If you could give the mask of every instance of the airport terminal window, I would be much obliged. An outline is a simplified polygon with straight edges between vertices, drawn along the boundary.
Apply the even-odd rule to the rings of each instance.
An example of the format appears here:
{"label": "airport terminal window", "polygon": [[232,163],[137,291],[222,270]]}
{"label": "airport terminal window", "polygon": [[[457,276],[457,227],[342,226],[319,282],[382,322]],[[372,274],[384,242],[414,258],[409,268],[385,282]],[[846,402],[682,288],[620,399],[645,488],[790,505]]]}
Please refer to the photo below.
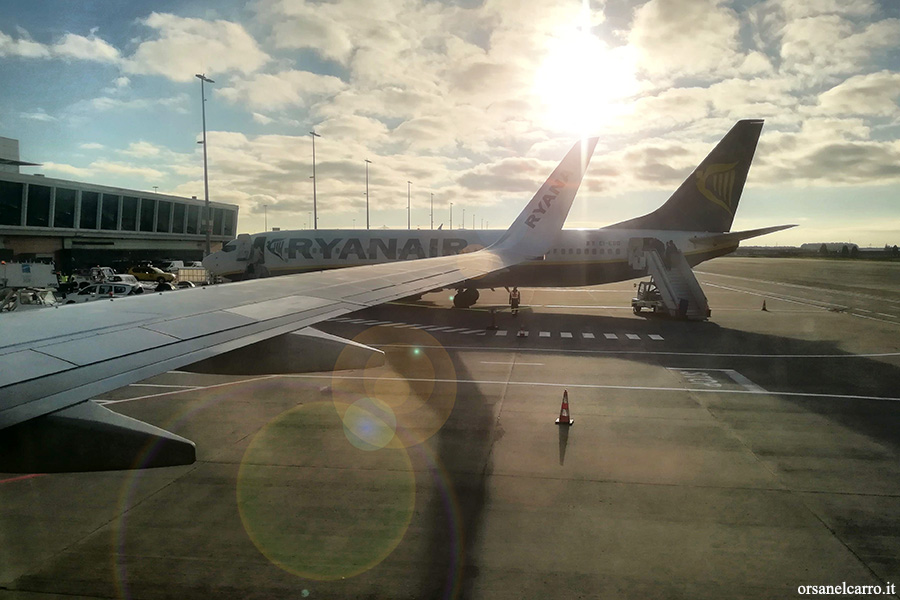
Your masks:
{"label": "airport terminal window", "polygon": [[113,230],[117,229],[119,208],[119,195],[103,194],[102,197],[101,222],[101,229],[106,230]]}
{"label": "airport terminal window", "polygon": [[121,230],[128,231],[135,231],[137,227],[137,212],[138,198],[125,196],[122,202],[122,207]]}
{"label": "airport terminal window", "polygon": [[173,207],[172,232],[175,233],[183,233],[185,228],[185,204],[176,202]]}
{"label": "airport terminal window", "polygon": [[167,201],[160,201],[158,203],[156,230],[158,232],[169,232],[170,220],[171,202]]}
{"label": "airport terminal window", "polygon": [[144,198],[141,201],[140,227],[140,231],[146,232],[150,232],[154,230],[154,222],[155,200]]}
{"label": "airport terminal window", "polygon": [[231,210],[225,210],[224,214],[223,235],[228,236],[234,236],[234,219],[235,213]]}
{"label": "airport terminal window", "polygon": [[568,250],[568,254],[573,254],[574,252],[575,251],[571,248],[569,249]]}
{"label": "airport terminal window", "polygon": [[21,226],[21,220],[22,200],[23,192],[23,184],[15,182],[4,181],[0,181],[0,225]]}
{"label": "airport terminal window", "polygon": [[53,226],[61,228],[74,228],[75,222],[76,190],[63,188],[56,188],[54,217]]}
{"label": "airport terminal window", "polygon": [[223,227],[223,209],[216,208],[213,212],[213,235],[221,236]]}
{"label": "airport terminal window", "polygon": [[32,184],[28,186],[28,201],[26,215],[26,226],[48,227],[50,224],[49,218],[51,191],[51,187]]}
{"label": "airport terminal window", "polygon": [[198,229],[199,207],[196,205],[190,205],[188,208],[188,215],[186,231],[187,234],[198,234]]}
{"label": "airport terminal window", "polygon": [[98,229],[97,214],[99,203],[99,193],[96,192],[82,191],[82,195],[80,215],[80,229]]}

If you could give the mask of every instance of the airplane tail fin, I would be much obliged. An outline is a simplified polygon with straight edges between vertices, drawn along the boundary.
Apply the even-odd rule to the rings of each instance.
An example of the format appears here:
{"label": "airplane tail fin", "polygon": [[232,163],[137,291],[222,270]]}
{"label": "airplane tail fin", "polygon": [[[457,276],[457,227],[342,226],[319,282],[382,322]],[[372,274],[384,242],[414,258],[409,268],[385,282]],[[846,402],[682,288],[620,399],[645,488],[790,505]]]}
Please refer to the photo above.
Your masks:
{"label": "airplane tail fin", "polygon": [[764,120],[759,119],[739,120],[712,151],[661,207],[649,214],[610,226],[612,228],[726,232],[730,230],[755,151]]}
{"label": "airplane tail fin", "polygon": [[489,248],[501,252],[506,251],[529,258],[543,255],[556,239],[566,219],[593,153],[598,137],[578,141],[567,154],[501,238]]}

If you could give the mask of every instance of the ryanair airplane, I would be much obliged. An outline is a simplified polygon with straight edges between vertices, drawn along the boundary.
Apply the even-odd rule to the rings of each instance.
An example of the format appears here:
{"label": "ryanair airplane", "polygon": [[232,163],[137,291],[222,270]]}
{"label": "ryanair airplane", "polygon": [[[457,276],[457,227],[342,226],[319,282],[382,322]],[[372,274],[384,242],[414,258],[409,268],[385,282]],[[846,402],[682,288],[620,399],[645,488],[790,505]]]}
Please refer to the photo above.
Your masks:
{"label": "ryanair airplane", "polygon": [[[738,232],[730,231],[763,124],[763,120],[740,120],[661,207],[649,214],[595,230],[562,230],[547,253],[503,270],[457,284],[454,305],[467,308],[478,300],[478,289],[501,287],[561,287],[594,285],[642,277],[648,274],[647,262],[640,256],[649,248],[658,249],[661,255],[677,249],[691,266],[734,251],[742,240],[793,227],[788,225]],[[241,235],[204,259],[203,264],[211,273],[233,280],[264,277],[396,261],[403,261],[468,253],[488,247],[502,239],[507,232],[496,230],[295,230]],[[552,185],[546,201],[553,201]],[[528,218],[539,219],[539,209]]]}

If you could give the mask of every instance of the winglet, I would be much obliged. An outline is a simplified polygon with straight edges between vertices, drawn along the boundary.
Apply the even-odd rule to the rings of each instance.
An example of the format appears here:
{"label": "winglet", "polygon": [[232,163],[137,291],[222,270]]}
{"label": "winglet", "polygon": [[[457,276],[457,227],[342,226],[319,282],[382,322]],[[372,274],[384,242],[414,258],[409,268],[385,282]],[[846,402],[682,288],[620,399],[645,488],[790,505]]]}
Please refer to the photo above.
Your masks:
{"label": "winglet", "polygon": [[529,258],[543,255],[554,242],[566,219],[599,138],[590,138],[576,143],[512,224],[507,231],[490,249],[497,252]]}

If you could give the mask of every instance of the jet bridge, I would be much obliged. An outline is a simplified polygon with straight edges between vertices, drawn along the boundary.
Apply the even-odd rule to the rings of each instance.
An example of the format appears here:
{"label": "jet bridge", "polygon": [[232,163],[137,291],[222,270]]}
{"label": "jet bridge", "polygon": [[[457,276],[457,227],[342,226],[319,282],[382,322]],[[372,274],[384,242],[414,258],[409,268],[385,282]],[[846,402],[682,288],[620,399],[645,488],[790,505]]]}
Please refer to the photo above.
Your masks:
{"label": "jet bridge", "polygon": [[646,270],[653,278],[658,288],[663,305],[670,316],[690,320],[705,320],[711,315],[708,301],[688,262],[683,254],[671,241],[665,245],[657,238],[631,238],[628,245],[629,266],[637,270]]}

